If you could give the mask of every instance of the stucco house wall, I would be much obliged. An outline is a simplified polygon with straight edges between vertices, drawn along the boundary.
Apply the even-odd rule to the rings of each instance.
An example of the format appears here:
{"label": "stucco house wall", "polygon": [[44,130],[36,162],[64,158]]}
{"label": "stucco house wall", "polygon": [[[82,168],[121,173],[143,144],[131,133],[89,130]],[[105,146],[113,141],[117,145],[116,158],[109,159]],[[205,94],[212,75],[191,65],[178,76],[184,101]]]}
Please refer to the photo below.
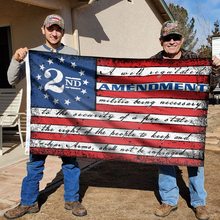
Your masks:
{"label": "stucco house wall", "polygon": [[159,42],[159,34],[161,25],[164,21],[156,9],[155,5],[151,1],[141,0],[134,0],[132,4],[126,0],[101,0],[96,2],[90,6],[76,11],[75,13],[75,19],[76,29],[78,29],[81,55],[96,56],[130,58],[148,58],[161,49]]}

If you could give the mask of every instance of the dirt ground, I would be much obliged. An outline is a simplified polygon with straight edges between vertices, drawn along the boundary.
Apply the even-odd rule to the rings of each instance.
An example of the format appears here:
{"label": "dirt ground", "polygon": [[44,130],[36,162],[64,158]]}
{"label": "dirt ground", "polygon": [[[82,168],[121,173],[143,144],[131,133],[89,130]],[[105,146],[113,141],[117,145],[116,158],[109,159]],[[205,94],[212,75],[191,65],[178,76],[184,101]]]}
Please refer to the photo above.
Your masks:
{"label": "dirt ground", "polygon": [[209,105],[209,108],[207,118],[207,122],[208,126],[206,130],[208,132],[215,132],[219,130],[220,126],[220,105]]}
{"label": "dirt ground", "polygon": [[[150,165],[127,162],[111,161],[104,161],[89,170],[82,173],[80,180],[80,198],[83,204],[87,209],[88,215],[84,217],[74,217],[71,212],[64,209],[63,192],[64,194],[63,183],[52,191],[45,193],[41,193],[39,200],[41,208],[39,213],[24,216],[19,219],[24,220],[67,220],[71,219],[94,220],[157,220],[162,219],[171,220],[192,220],[196,219],[195,215],[190,205],[190,198],[188,186],[188,177],[186,167],[176,167],[177,180],[180,190],[180,194],[177,211],[173,212],[166,218],[159,218],[154,215],[155,210],[159,205],[160,196],[159,198],[157,181],[158,177],[158,170],[156,165]],[[207,192],[207,208],[210,214],[210,219],[216,220],[220,220],[220,178],[219,171],[220,151],[216,151],[206,150],[205,155],[205,188]],[[210,132],[220,127],[220,111],[215,114],[209,117],[208,126],[207,130]],[[0,217],[0,220],[6,219],[4,217]],[[213,110],[219,110],[220,108],[215,109]]]}

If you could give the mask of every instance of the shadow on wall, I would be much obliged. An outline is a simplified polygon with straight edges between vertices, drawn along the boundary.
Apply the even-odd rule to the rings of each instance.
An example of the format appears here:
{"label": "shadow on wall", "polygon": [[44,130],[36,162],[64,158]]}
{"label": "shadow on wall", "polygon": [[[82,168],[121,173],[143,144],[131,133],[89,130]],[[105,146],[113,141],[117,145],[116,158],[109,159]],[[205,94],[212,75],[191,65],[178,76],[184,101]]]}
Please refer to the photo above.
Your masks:
{"label": "shadow on wall", "polygon": [[[112,1],[107,0],[103,0],[101,1],[95,2],[95,3],[88,7],[78,10],[75,13],[76,17],[75,15],[76,26],[79,32],[80,36],[89,37],[89,38],[93,38],[96,42],[101,43],[101,41],[109,41],[109,39],[102,26],[98,19],[97,20],[96,14],[109,8],[124,0],[110,0]],[[112,19],[110,18],[109,18],[107,19]]]}

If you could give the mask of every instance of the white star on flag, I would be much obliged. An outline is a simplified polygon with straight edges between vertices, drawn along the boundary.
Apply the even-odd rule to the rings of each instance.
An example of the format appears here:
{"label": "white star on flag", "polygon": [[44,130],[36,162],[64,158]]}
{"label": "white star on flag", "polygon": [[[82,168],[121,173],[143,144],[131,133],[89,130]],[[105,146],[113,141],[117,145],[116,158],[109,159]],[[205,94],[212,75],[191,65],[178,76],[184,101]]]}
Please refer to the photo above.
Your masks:
{"label": "white star on flag", "polygon": [[47,62],[50,64],[48,65],[53,64],[53,60],[51,59],[50,58]]}
{"label": "white star on flag", "polygon": [[77,96],[75,99],[76,101],[80,101],[80,97]]}
{"label": "white star on flag", "polygon": [[87,80],[83,80],[83,84],[87,85],[89,82]]}
{"label": "white star on flag", "polygon": [[62,57],[58,59],[60,60],[60,62],[64,63],[65,59]]}
{"label": "white star on flag", "polygon": [[82,71],[82,70],[78,73],[82,76],[83,76],[85,71]]}
{"label": "white star on flag", "polygon": [[71,103],[69,100],[70,99],[66,100],[65,99],[65,104],[68,105]]}
{"label": "white star on flag", "polygon": [[38,80],[41,80],[41,75],[38,74],[36,77]]}
{"label": "white star on flag", "polygon": [[38,89],[41,90],[43,89],[43,86],[41,84]]}
{"label": "white star on flag", "polygon": [[43,71],[45,67],[44,67],[43,63],[42,65],[38,65],[40,66],[40,70],[42,70]]}
{"label": "white star on flag", "polygon": [[58,104],[58,99],[55,99],[55,97],[53,102],[55,105]]}
{"label": "white star on flag", "polygon": [[49,97],[49,96],[46,92],[46,94],[44,94],[44,96],[47,100]]}
{"label": "white star on flag", "polygon": [[86,93],[87,93],[86,89],[82,89],[81,93],[85,94]]}
{"label": "white star on flag", "polygon": [[71,66],[74,68],[77,66],[74,61],[74,63],[71,62]]}

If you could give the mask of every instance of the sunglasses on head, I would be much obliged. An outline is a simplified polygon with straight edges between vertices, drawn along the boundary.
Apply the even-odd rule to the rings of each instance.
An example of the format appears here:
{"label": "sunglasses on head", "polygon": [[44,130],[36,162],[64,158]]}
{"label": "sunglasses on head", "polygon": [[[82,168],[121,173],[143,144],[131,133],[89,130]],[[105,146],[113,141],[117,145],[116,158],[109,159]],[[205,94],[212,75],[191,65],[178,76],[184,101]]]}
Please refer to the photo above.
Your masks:
{"label": "sunglasses on head", "polygon": [[174,41],[180,41],[182,38],[183,37],[178,35],[176,36],[167,36],[163,38],[164,43],[165,42],[167,42],[171,41],[172,38]]}

